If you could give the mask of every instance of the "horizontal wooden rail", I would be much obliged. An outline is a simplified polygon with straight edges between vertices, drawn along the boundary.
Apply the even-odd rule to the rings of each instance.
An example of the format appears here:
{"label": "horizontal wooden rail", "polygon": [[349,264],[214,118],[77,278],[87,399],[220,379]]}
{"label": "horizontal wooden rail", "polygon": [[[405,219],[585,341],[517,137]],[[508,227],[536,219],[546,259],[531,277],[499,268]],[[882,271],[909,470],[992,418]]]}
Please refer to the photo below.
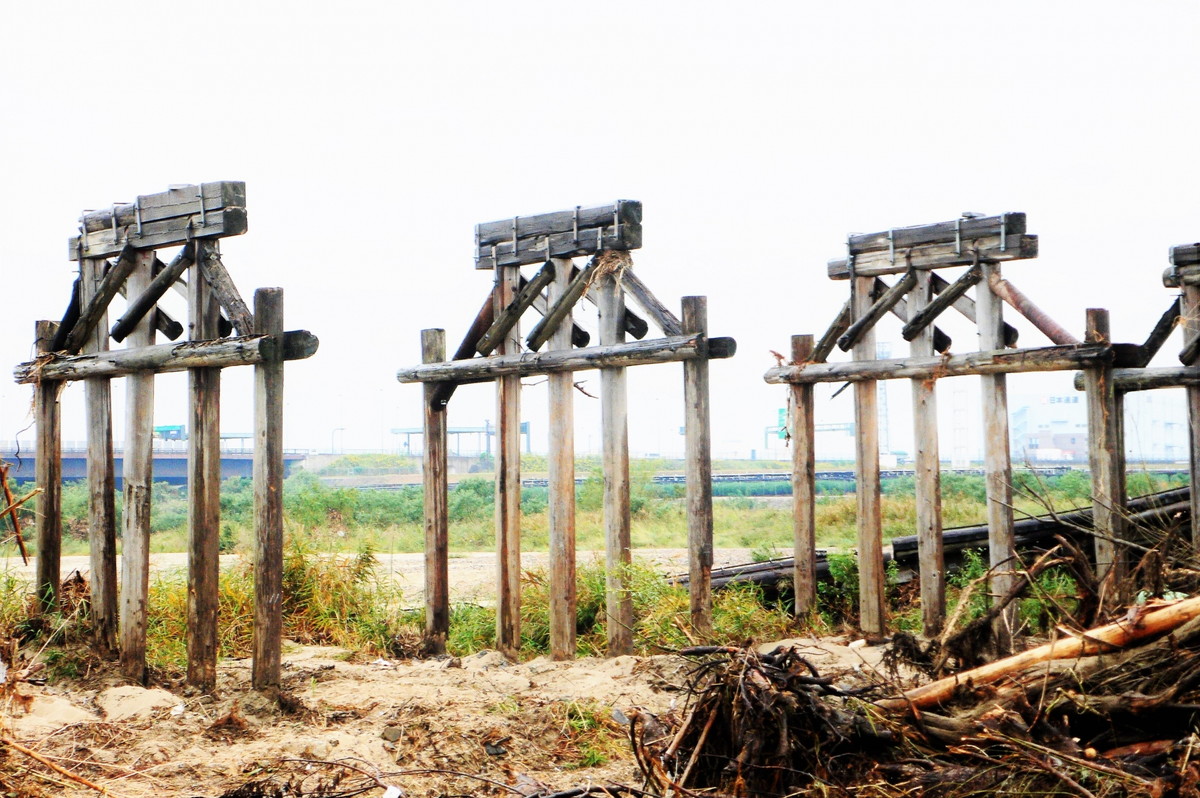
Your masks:
{"label": "horizontal wooden rail", "polygon": [[910,269],[934,269],[972,264],[976,262],[998,262],[1034,258],[1038,253],[1038,237],[1029,235],[999,236],[995,235],[965,243],[960,247],[954,243],[936,243],[896,249],[893,253],[887,250],[873,251],[855,255],[852,269],[846,258],[828,261],[828,277],[835,280],[848,279],[852,276],[875,276],[902,273]]}
{"label": "horizontal wooden rail", "polygon": [[556,350],[540,353],[524,353],[420,365],[399,370],[396,377],[401,383],[462,382],[511,375],[530,376],[558,372],[684,361],[699,358],[718,359],[731,357],[736,351],[736,341],[731,338],[713,338],[705,340],[703,336],[694,334],[639,341],[616,345],[569,350]]}
{"label": "horizontal wooden rail", "polygon": [[1113,356],[1111,347],[1104,345],[1071,346],[989,351],[960,355],[830,363],[813,363],[796,366],[783,366],[769,369],[764,376],[765,381],[772,384],[834,382],[897,379],[922,379],[970,375],[1071,370],[1111,360]]}
{"label": "horizontal wooden rail", "polygon": [[[1117,391],[1127,392],[1200,385],[1200,367],[1181,366],[1177,367],[1114,369],[1113,374],[1114,386]],[[1074,387],[1078,390],[1084,390],[1083,374],[1077,374],[1074,380]]]}
{"label": "horizontal wooden rail", "polygon": [[271,335],[256,335],[210,341],[190,342],[98,352],[22,363],[13,369],[16,383],[34,383],[44,380],[77,380],[98,377],[118,377],[140,372],[160,373],[181,371],[191,368],[213,367],[218,368],[255,364],[280,358],[287,360],[306,359],[317,351],[319,341],[310,331],[285,331],[281,339]]}

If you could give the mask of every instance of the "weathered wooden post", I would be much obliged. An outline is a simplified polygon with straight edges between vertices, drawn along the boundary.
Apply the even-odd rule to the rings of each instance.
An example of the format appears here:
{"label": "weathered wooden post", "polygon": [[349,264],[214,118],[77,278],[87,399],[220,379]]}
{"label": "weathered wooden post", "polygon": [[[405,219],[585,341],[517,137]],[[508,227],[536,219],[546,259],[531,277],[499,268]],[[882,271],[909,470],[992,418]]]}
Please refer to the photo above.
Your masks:
{"label": "weathered wooden post", "polygon": [[[85,380],[85,393],[87,428],[87,464],[91,609],[95,646],[102,657],[114,656],[118,650],[118,612],[114,453],[112,423],[111,378],[100,377]],[[104,275],[105,263],[103,259],[80,257],[80,303],[87,306],[93,301]],[[109,351],[109,337],[105,312],[87,339],[83,351],[93,353]]]}
{"label": "weathered wooden post", "polygon": [[[989,532],[989,563],[992,570],[990,589],[994,601],[999,601],[1010,592],[1015,583],[1015,554],[1012,501],[1012,482],[1006,374],[986,374],[981,377],[982,390],[987,502],[987,520]],[[1000,298],[990,289],[990,284],[1001,275],[999,263],[982,263],[984,280],[977,301],[977,321],[979,332],[979,347],[982,352],[1004,349],[1002,306]],[[1011,646],[1017,607],[1013,602],[997,620],[995,630],[997,644],[1001,651],[1007,651]]]}
{"label": "weathered wooden post", "polygon": [[[1200,338],[1200,284],[1189,284],[1190,281],[1183,281],[1181,287],[1182,292],[1180,321],[1183,328],[1184,346],[1180,359],[1185,366],[1197,365],[1195,355]],[[1189,459],[1190,485],[1200,487],[1200,385],[1187,385],[1186,396],[1189,425]],[[1193,489],[1191,493],[1191,536],[1194,550],[1200,553],[1200,490]],[[1183,353],[1193,355],[1187,358]]]}
{"label": "weathered wooden post", "polygon": [[[856,447],[856,488],[859,574],[860,582],[860,628],[870,639],[884,634],[886,619],[885,613],[884,570],[882,546],[881,490],[880,481],[877,397],[877,383],[873,380],[862,380],[854,384]],[[870,276],[854,276],[852,286],[852,320],[857,321],[864,319],[873,306],[872,292],[875,280]],[[851,351],[855,361],[870,361],[877,357],[875,332],[872,327],[861,332]]]}
{"label": "weathered wooden post", "polygon": [[255,292],[254,333],[275,337],[277,344],[270,355],[255,365],[255,449],[253,469],[255,530],[255,605],[252,682],[257,689],[279,686],[281,676],[283,536],[283,397],[284,379],[283,348],[283,290],[279,288],[260,288]]}
{"label": "weathered wooden post", "polygon": [[[149,579],[149,541],[150,535],[153,457],[154,372],[136,372],[127,378],[126,441],[123,458],[124,503],[121,573],[122,577],[120,612],[121,634],[121,667],[126,678],[143,684],[146,678],[146,632]],[[155,256],[153,250],[141,250],[132,256],[134,263],[126,284],[129,295],[136,296],[144,293],[152,281]],[[153,313],[142,318],[127,338],[127,349],[153,346],[155,336]]]}
{"label": "weathered wooden post", "polygon": [[[220,491],[221,475],[220,452],[220,368],[203,367],[188,369],[191,422],[188,434],[188,520],[189,542],[188,574],[187,683],[208,692],[215,688],[218,642]],[[219,305],[206,279],[192,279],[189,283],[189,341],[218,339]],[[196,241],[196,262],[203,262],[216,251],[217,242]]]}
{"label": "weathered wooden post", "polygon": [[[495,505],[498,588],[496,641],[498,650],[510,658],[516,658],[520,648],[520,606],[521,602],[520,565],[520,497],[520,376],[507,375],[497,379],[497,442]],[[498,319],[504,310],[514,299],[519,289],[520,266],[496,266],[495,271],[495,314]],[[498,353],[512,355],[520,352],[519,324],[515,321],[498,348]]]}
{"label": "weathered wooden post", "polygon": [[[444,654],[449,631],[448,514],[447,420],[446,404],[437,400],[439,383],[425,383],[424,388],[424,451],[422,463],[423,472],[425,551],[425,648],[429,654]],[[421,332],[422,363],[445,361],[445,332],[441,329],[426,329]]]}
{"label": "weathered wooden post", "polygon": [[[631,563],[630,474],[629,468],[627,384],[625,367],[600,369],[603,455],[604,505],[603,513],[606,545],[606,623],[608,655],[615,656],[633,653],[632,631],[634,620],[632,598],[628,582]],[[599,311],[599,337],[601,346],[622,344],[626,341],[624,328],[625,306],[623,287],[613,274],[606,274],[598,278],[596,288]]]}
{"label": "weathered wooden post", "polygon": [[[816,609],[815,448],[815,417],[812,384],[791,384],[790,388],[791,422],[793,516],[794,546],[794,613],[797,618],[806,618]],[[813,355],[814,341],[812,335],[796,335],[791,337],[791,358],[794,366],[808,362]]]}
{"label": "weathered wooden post", "polygon": [[[548,374],[549,402],[548,510],[550,539],[550,643],[552,659],[562,660],[574,658],[576,651],[576,539],[575,516],[573,376],[569,371]],[[558,304],[567,293],[571,282],[572,261],[568,258],[556,258],[552,260],[554,279],[549,285],[548,301],[550,306]],[[569,351],[572,347],[572,318],[569,311],[548,339],[550,348],[560,351]]]}
{"label": "weathered wooden post", "polygon": [[[943,545],[936,382],[928,379],[911,380],[914,422],[916,517],[923,626],[924,633],[932,638],[941,632],[945,611],[945,579]],[[916,273],[916,282],[909,299],[910,318],[920,315],[930,303],[932,296],[932,272],[925,270]],[[914,334],[911,339],[910,356],[927,357],[934,355],[934,328],[930,324]]]}
{"label": "weathered wooden post", "polygon": [[[686,501],[688,522],[690,597],[691,624],[694,628],[705,633],[711,630],[712,618],[711,573],[713,558],[713,526],[711,452],[708,360],[707,356],[684,362]],[[682,323],[684,332],[702,336],[702,346],[707,347],[707,302],[704,296],[689,296],[682,299]]]}
{"label": "weathered wooden post", "polygon": [[[59,397],[63,382],[54,380],[38,379],[35,391],[36,453],[35,480],[40,491],[36,524],[37,546],[36,583],[35,590],[42,612],[56,611],[60,579],[62,522],[61,513],[61,421]],[[51,352],[59,324],[52,321],[38,321],[35,326],[36,349],[40,356]]]}
{"label": "weathered wooden post", "polygon": [[[1116,543],[1124,538],[1124,453],[1120,448],[1121,401],[1115,388],[1112,363],[1110,359],[1082,372],[1087,395],[1089,462],[1091,474],[1093,507],[1092,513],[1097,574],[1102,583],[1101,602],[1113,598],[1110,588],[1119,587],[1123,574],[1123,552]],[[1108,345],[1111,341],[1108,310],[1087,309],[1086,343]]]}

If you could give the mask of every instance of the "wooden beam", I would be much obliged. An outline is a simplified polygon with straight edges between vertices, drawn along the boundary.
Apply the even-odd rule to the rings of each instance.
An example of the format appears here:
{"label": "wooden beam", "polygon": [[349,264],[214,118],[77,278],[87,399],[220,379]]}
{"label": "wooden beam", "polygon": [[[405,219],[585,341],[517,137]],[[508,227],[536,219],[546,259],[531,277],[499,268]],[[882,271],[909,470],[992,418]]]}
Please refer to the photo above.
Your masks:
{"label": "wooden beam", "polygon": [[135,251],[131,247],[126,247],[114,267],[104,277],[89,301],[80,314],[79,319],[67,335],[61,349],[71,354],[79,352],[85,340],[89,337],[101,318],[105,314],[110,303],[133,270],[138,261]]}
{"label": "wooden beam", "polygon": [[[627,377],[624,367],[601,369],[601,431],[603,451],[602,463],[604,487],[603,496],[603,517],[606,547],[606,618],[607,652],[611,657],[633,653],[633,612],[630,568],[632,563]],[[598,279],[596,295],[599,307],[599,338],[602,346],[619,346],[625,342],[624,278],[619,284],[610,274]]]}
{"label": "wooden beam", "polygon": [[[870,329],[906,295],[916,283],[916,271],[908,271],[899,282],[889,288],[865,310],[863,314],[857,317],[847,330],[838,340],[838,347],[844,351],[849,351],[862,336]],[[874,292],[876,280],[871,281],[871,291]]]}
{"label": "wooden beam", "polygon": [[[188,433],[188,524],[187,683],[204,693],[210,693],[216,688],[216,670],[218,655],[219,555],[221,463],[220,458],[220,369],[209,366],[187,370],[191,417]],[[189,285],[189,338],[194,342],[216,338],[220,308],[207,279],[192,279]],[[156,287],[153,281],[143,298],[157,290],[164,292],[182,272],[182,268],[174,263],[155,277],[155,283],[166,274],[170,282]],[[198,259],[205,260],[214,243],[202,240],[195,244]],[[146,304],[147,309],[157,301],[157,296]],[[173,266],[178,272],[170,277]]]}
{"label": "wooden beam", "polygon": [[906,341],[912,341],[944,311],[950,307],[972,287],[982,279],[982,272],[979,266],[975,265],[958,278],[955,282],[944,289],[918,312],[913,314],[909,321],[902,330],[902,335]]}
{"label": "wooden beam", "polygon": [[1000,236],[987,236],[979,239],[974,243],[978,249],[964,245],[959,251],[953,243],[944,243],[920,245],[896,252],[894,259],[887,250],[869,252],[855,256],[852,270],[845,258],[828,261],[828,276],[833,280],[848,279],[853,276],[876,276],[901,273],[911,269],[933,269],[969,265],[978,262],[1001,262],[1038,257],[1038,237],[1030,235],[1009,236],[1002,242]]}
{"label": "wooden beam", "polygon": [[599,263],[599,257],[590,260],[587,266],[574,277],[561,296],[550,302],[548,312],[535,326],[526,339],[526,345],[532,351],[537,351],[553,334],[561,323],[570,316],[571,310],[587,290]]}
{"label": "wooden beam", "polygon": [[[713,558],[712,474],[708,358],[702,357],[684,362],[686,508],[688,522],[690,615],[692,627],[702,634],[707,634],[712,628],[711,574]],[[699,337],[702,349],[707,339],[707,299],[701,296],[689,296],[682,299],[682,322],[685,333]]]}
{"label": "wooden beam", "polygon": [[[457,349],[454,356],[455,361],[470,359],[475,355],[478,342],[494,322],[495,314],[495,289],[493,288],[488,295]],[[458,382],[447,382],[437,385],[431,395],[427,395],[427,399],[437,407],[445,407],[458,386]]]}
{"label": "wooden beam", "polygon": [[811,354],[811,363],[824,363],[835,347],[839,338],[850,327],[852,310],[852,300],[847,300],[829,327],[818,342]]}
{"label": "wooden beam", "polygon": [[1183,267],[1200,264],[1200,243],[1189,243],[1191,244],[1179,245],[1171,248],[1169,252],[1169,261],[1173,267]]}
{"label": "wooden beam", "polygon": [[68,306],[58,326],[53,341],[50,345],[49,351],[61,351],[66,345],[67,337],[79,321],[81,310],[81,278],[77,277],[72,285],[71,296]]}
{"label": "wooden beam", "polygon": [[[793,581],[794,587],[794,616],[799,619],[807,619],[817,608],[816,582],[815,475],[815,411],[812,385],[799,385],[790,386],[792,470],[794,561]],[[814,345],[812,335],[794,335],[791,340],[791,358],[793,363],[805,363],[811,358]]]}
{"label": "wooden beam", "polygon": [[998,273],[992,271],[988,280],[988,286],[992,292],[1028,320],[1054,343],[1058,345],[1075,345],[1081,342],[1051,318],[1010,282],[1000,277]]}
{"label": "wooden beam", "polygon": [[[877,399],[877,384],[873,381],[860,381],[854,387],[856,446],[857,548],[859,571],[860,627],[869,639],[883,636],[885,625],[884,565],[883,561]],[[873,277],[855,277],[852,288],[853,316],[856,320],[866,317],[872,306]],[[856,361],[872,361],[876,356],[876,344],[874,331],[868,328],[852,349]]]}
{"label": "wooden beam", "polygon": [[[498,594],[496,620],[496,648],[507,657],[515,659],[520,649],[521,564],[520,549],[521,496],[520,467],[520,375],[511,373],[497,379],[497,429],[498,451],[496,467],[495,510]],[[519,267],[509,266],[496,269],[495,298],[497,315],[512,302],[518,290],[520,276]],[[520,358],[520,326],[515,324],[498,350],[501,355]]]}
{"label": "wooden beam", "polygon": [[[1006,375],[1001,372],[981,376],[985,454],[985,472],[989,541],[990,591],[994,602],[1010,593],[1016,579],[1016,570],[1012,500],[1012,481]],[[977,307],[980,348],[984,350],[999,350],[1003,344],[1001,300],[991,291],[980,291]],[[1014,603],[997,618],[993,629],[998,649],[1003,653],[1011,648],[1017,607]],[[983,267],[984,280],[990,285],[1000,274],[999,264],[985,263]]]}
{"label": "wooden beam", "polygon": [[860,381],[909,378],[914,379],[937,379],[943,377],[1072,370],[1112,359],[1112,347],[1083,344],[1079,346],[1050,347],[1027,349],[987,351],[963,355],[879,360],[866,362],[815,363],[799,366],[783,366],[769,369],[763,378],[770,384]]}
{"label": "wooden beam", "polygon": [[1181,313],[1181,298],[1176,296],[1154,327],[1141,347],[1141,353],[1137,366],[1146,367],[1159,351],[1179,321]]}
{"label": "wooden beam", "polygon": [[281,337],[257,335],[235,338],[131,348],[70,356],[60,356],[39,365],[37,361],[22,363],[14,368],[14,377],[17,383],[32,383],[40,379],[76,380],[97,377],[113,377],[137,374],[174,372],[194,368],[221,368],[257,364],[277,357],[286,360],[306,359],[317,351],[319,341],[310,331],[286,331]]}
{"label": "wooden beam", "polygon": [[593,254],[605,249],[622,250],[636,249],[641,246],[641,228],[642,210],[640,201],[619,200],[612,204],[523,217],[517,217],[476,225],[476,269],[491,269],[497,266],[515,266],[561,258]]}
{"label": "wooden beam", "polygon": [[151,250],[184,244],[195,239],[232,236],[242,234],[248,229],[245,205],[245,186],[243,182],[226,181],[175,187],[163,193],[138,197],[135,203],[119,204],[104,210],[86,212],[80,221],[85,236],[70,238],[69,255],[71,259],[106,257],[117,253],[127,244],[138,250]]}
{"label": "wooden beam", "polygon": [[[941,633],[946,608],[942,518],[936,381],[928,379],[913,379],[911,383],[913,411],[915,457],[914,466],[916,504],[916,526],[923,625],[923,632],[932,639]],[[932,303],[932,273],[920,271],[910,299],[910,309],[916,318]],[[934,329],[926,323],[910,337],[910,354],[914,357],[931,357],[934,350]]]}
{"label": "wooden beam", "polygon": [[[572,345],[579,348],[587,347],[590,342],[591,338],[590,334],[576,323],[572,323]],[[549,311],[549,304],[544,295],[539,294],[534,297],[532,304],[533,309],[544,317]],[[522,288],[526,283],[525,278],[522,278]],[[636,336],[639,338],[643,336]]]}
{"label": "wooden beam", "polygon": [[[58,595],[60,580],[62,523],[61,506],[62,469],[61,452],[61,415],[59,397],[63,383],[49,379],[41,379],[36,384],[34,396],[34,413],[36,432],[35,479],[40,492],[37,509],[36,522],[37,555],[35,591],[39,609],[44,614],[58,611]],[[36,349],[41,355],[49,352],[58,326],[52,321],[38,321],[35,326]]]}
{"label": "wooden beam", "polygon": [[736,342],[730,338],[714,338],[707,341],[707,352],[701,336],[690,334],[675,337],[632,342],[619,345],[592,347],[580,350],[552,350],[540,353],[524,353],[513,355],[494,355],[490,357],[408,367],[398,371],[397,379],[402,383],[480,380],[509,375],[524,377],[561,371],[575,371],[611,367],[620,367],[701,359],[720,359],[730,357],[736,352]]}
{"label": "wooden beam", "polygon": [[[253,468],[255,534],[255,590],[252,674],[252,685],[259,690],[278,688],[281,683],[283,539],[283,501],[284,479],[283,440],[284,362],[277,352],[255,366],[255,450]],[[282,333],[284,321],[284,301],[282,288],[259,288],[255,294],[255,333],[275,339]]]}
{"label": "wooden beam", "polygon": [[[151,502],[153,482],[154,372],[141,371],[129,375],[126,386],[126,437],[123,460],[124,495],[120,609],[121,669],[124,676],[135,683],[144,684],[147,678],[146,657],[147,609],[149,586],[149,543],[151,531]],[[135,296],[144,292],[152,281],[154,252],[138,252],[133,255],[135,265],[128,277],[128,290]],[[150,320],[144,318],[127,338],[128,347],[150,347],[154,341],[155,331]]]}
{"label": "wooden beam", "polygon": [[627,295],[633,298],[659,327],[664,336],[674,336],[682,333],[682,325],[679,319],[663,304],[657,298],[631,269],[626,269],[622,276],[622,285]]}
{"label": "wooden beam", "polygon": [[[962,295],[954,300],[951,306],[972,323],[976,323],[976,303],[969,295]],[[1008,347],[1015,347],[1019,337],[1019,330],[1006,322],[1002,326],[1004,345]],[[932,274],[932,284],[934,292],[940,295],[944,291],[951,285],[937,273]]]}
{"label": "wooden beam", "polygon": [[944,222],[898,228],[874,233],[862,234],[853,234],[848,237],[848,252],[855,256],[875,252],[894,252],[898,255],[908,248],[933,244],[954,244],[964,249],[969,249],[980,239],[997,236],[1003,231],[1007,238],[1026,234],[1026,214],[1022,212],[1010,212],[1005,214],[985,217],[966,217]]}
{"label": "wooden beam", "polygon": [[[649,330],[648,322],[626,307],[623,323],[624,330],[635,339],[640,340],[646,336]],[[584,298],[594,306],[598,306],[598,301],[593,292],[585,291]],[[576,278],[581,270],[574,268],[571,277]],[[628,268],[622,274],[628,273]]]}
{"label": "wooden beam", "polygon": [[[164,309],[156,306],[153,314],[156,331],[172,341],[176,340],[183,334],[183,325],[177,321]],[[219,322],[220,335],[223,337],[232,331],[232,325],[222,316]],[[123,285],[119,292],[122,297],[126,297],[127,293]]]}
{"label": "wooden beam", "polygon": [[[1111,365],[1102,363],[1083,371],[1087,396],[1088,446],[1093,505],[1093,525],[1097,576],[1101,579],[1101,603],[1114,601],[1113,590],[1124,577],[1123,554],[1115,543],[1125,538],[1123,519],[1125,513],[1122,498],[1125,475],[1123,452],[1117,450],[1121,421]],[[1108,311],[1094,308],[1087,310],[1087,342],[1094,344],[1111,344]]]}
{"label": "wooden beam", "polygon": [[[554,281],[555,270],[553,261],[548,261],[534,277],[532,281],[526,281],[522,278],[520,289],[514,301],[503,310],[475,347],[475,351],[482,356],[487,356],[492,352],[508,332],[546,287]],[[550,301],[554,302],[555,296]]]}
{"label": "wooden beam", "polygon": [[[949,335],[934,325],[933,330],[933,347],[936,352],[948,352],[953,342]],[[909,323],[910,317],[909,303],[901,297],[890,309],[891,314],[905,324]],[[882,278],[876,278],[875,295],[882,295],[890,288]]]}
{"label": "wooden beam", "polygon": [[[1177,367],[1113,369],[1114,388],[1119,392],[1126,392],[1177,387],[1200,386],[1200,367],[1194,366]],[[1083,374],[1077,374],[1074,381],[1075,390],[1084,390]]]}
{"label": "wooden beam", "polygon": [[206,257],[198,258],[197,263],[201,275],[209,284],[218,302],[241,336],[254,334],[255,324],[253,316],[242,299],[236,287],[220,259],[219,250],[214,246],[205,250]]}
{"label": "wooden beam", "polygon": [[[105,658],[114,657],[118,649],[118,602],[114,454],[112,432],[111,379],[101,377],[85,381],[85,391],[88,456],[87,460],[90,608],[94,643],[99,654]],[[89,301],[102,281],[105,264],[102,259],[84,259],[80,264],[80,297],[85,302]],[[84,343],[83,351],[88,353],[105,352],[109,348],[106,316],[101,316],[90,338]]]}
{"label": "wooden beam", "polygon": [[[560,372],[549,375],[549,409],[548,504],[550,571],[549,622],[550,626],[550,655],[555,660],[574,659],[576,652],[576,555],[573,384],[573,375],[569,372]],[[549,302],[553,307],[571,289],[571,259],[555,259],[548,264],[552,280],[549,286]],[[569,313],[558,325],[549,339],[551,350],[571,350],[571,317]]]}
{"label": "wooden beam", "polygon": [[[442,383],[426,383],[423,388],[426,400],[424,404],[424,454],[422,460],[424,500],[425,563],[424,594],[426,613],[424,639],[424,649],[431,655],[445,654],[450,625],[450,608],[448,558],[448,517],[447,408],[433,400]],[[445,359],[445,331],[440,329],[426,329],[421,332],[422,362],[438,362]]]}
{"label": "wooden beam", "polygon": [[[1189,477],[1191,485],[1200,485],[1200,385],[1189,385],[1186,390],[1189,427]],[[1180,325],[1183,329],[1183,339],[1186,349],[1195,347],[1200,340],[1200,286],[1187,286],[1182,289]],[[1192,490],[1191,495],[1191,532],[1193,549],[1200,554],[1200,490]]]}
{"label": "wooden beam", "polygon": [[[125,312],[112,328],[111,337],[118,342],[122,342],[144,316],[153,309],[159,300],[193,263],[194,245],[190,243],[183,247],[173,260],[156,274],[146,292],[130,301]],[[217,330],[214,324],[212,338],[217,337]],[[190,336],[191,340],[196,340],[195,336]]]}

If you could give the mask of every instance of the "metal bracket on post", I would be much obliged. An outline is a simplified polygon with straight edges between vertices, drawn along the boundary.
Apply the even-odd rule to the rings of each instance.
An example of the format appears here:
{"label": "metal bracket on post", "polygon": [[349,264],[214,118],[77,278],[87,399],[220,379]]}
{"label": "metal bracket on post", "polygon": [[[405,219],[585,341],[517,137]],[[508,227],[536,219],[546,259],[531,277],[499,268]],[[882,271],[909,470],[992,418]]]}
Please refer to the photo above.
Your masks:
{"label": "metal bracket on post", "polygon": [[962,255],[962,218],[960,218],[955,220],[955,255]]}
{"label": "metal bracket on post", "polygon": [[203,193],[203,187],[201,186],[196,195],[199,201],[200,221],[200,227],[207,227],[207,221],[205,203]]}
{"label": "metal bracket on post", "polygon": [[1007,220],[1006,221],[1007,213],[1002,213],[1000,219],[1000,251],[1003,252],[1006,250],[1007,238],[1006,234]]}
{"label": "metal bracket on post", "polygon": [[143,233],[142,222],[142,216],[140,204],[141,198],[141,194],[134,198],[136,199],[134,204],[137,235],[140,239]]}
{"label": "metal bracket on post", "polygon": [[[579,214],[581,206],[577,205],[574,207],[573,216],[572,243],[577,246],[579,242]],[[548,246],[548,254],[549,252],[549,244]]]}
{"label": "metal bracket on post", "polygon": [[[518,221],[519,217],[514,216],[512,222],[512,253],[515,259],[518,251]],[[493,265],[498,267],[498,263]]]}
{"label": "metal bracket on post", "polygon": [[852,247],[851,242],[853,234],[848,234],[846,242],[847,256],[847,266],[849,277],[852,278],[855,276],[855,256]]}
{"label": "metal bracket on post", "polygon": [[895,247],[894,230],[890,228],[887,233],[887,237],[889,248],[889,256],[891,265],[895,265]]}

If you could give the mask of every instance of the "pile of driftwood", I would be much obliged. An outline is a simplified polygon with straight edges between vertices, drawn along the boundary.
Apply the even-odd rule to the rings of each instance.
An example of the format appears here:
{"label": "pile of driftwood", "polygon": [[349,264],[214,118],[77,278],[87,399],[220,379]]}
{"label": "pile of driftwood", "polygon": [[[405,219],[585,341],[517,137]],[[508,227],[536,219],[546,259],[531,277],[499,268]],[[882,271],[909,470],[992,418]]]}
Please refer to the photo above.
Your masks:
{"label": "pile of driftwood", "polygon": [[1084,796],[1200,796],[1200,598],[1136,606],[1117,621],[1078,634],[1063,633],[1056,641],[903,691],[895,675],[857,686],[822,676],[795,648],[781,647],[767,654],[735,648],[696,648],[685,652],[698,659],[690,684],[691,700],[682,710],[660,718],[643,712],[632,719],[631,738],[648,789],[660,795],[784,796],[789,795],[968,796],[998,793]]}

